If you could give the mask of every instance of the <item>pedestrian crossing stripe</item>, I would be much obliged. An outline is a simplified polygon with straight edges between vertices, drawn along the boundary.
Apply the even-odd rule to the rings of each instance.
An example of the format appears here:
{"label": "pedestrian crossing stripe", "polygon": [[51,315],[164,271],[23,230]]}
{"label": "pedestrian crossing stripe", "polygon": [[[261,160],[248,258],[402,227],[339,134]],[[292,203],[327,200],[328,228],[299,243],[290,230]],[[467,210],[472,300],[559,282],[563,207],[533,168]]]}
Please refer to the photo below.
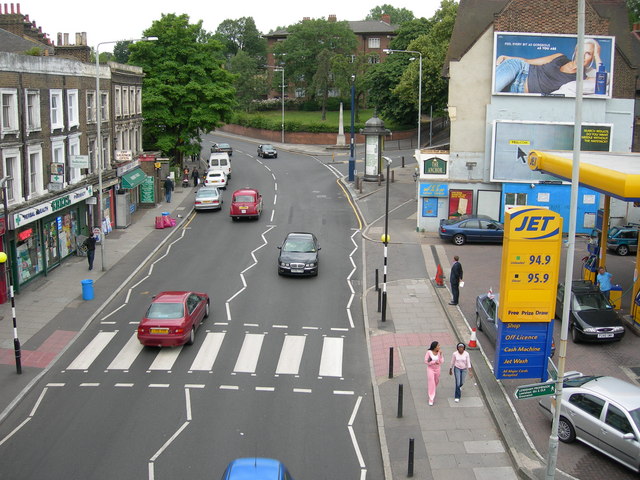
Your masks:
{"label": "pedestrian crossing stripe", "polygon": [[[226,338],[227,332],[207,332],[202,342],[198,346],[165,348],[159,349],[151,363],[146,369],[147,372],[158,371],[171,372],[182,352],[192,352],[196,349],[195,356],[189,368],[188,372],[212,372]],[[304,354],[309,348],[308,334],[303,335],[283,335],[283,341],[279,344],[280,350],[274,373],[275,377],[287,375],[298,377]],[[244,338],[236,359],[232,374],[249,374],[255,377],[267,334],[244,333]],[[344,341],[342,337],[323,336],[322,347],[317,373],[318,377],[333,377],[342,378]],[[67,371],[86,371],[94,364],[117,335],[118,331],[112,332],[99,332],[68,366]],[[117,371],[128,372],[145,348],[139,341],[135,331],[107,366],[106,371]],[[277,333],[275,338],[281,338]]]}

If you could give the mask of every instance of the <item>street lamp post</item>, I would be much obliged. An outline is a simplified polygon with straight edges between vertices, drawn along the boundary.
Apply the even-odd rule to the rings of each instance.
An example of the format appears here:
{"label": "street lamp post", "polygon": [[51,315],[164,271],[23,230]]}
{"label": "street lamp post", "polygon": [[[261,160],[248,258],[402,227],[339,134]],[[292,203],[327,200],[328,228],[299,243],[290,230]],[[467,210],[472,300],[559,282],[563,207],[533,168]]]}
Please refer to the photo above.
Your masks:
{"label": "street lamp post", "polygon": [[[17,325],[15,303],[14,291],[12,279],[12,274],[10,264],[9,266],[8,279],[11,303],[13,323],[14,350],[15,354],[16,369],[18,374],[22,374],[21,359],[21,349],[17,331]],[[7,235],[9,222],[8,211],[7,188],[6,183],[12,177],[6,176],[0,179],[0,188],[2,189],[3,199],[3,209],[5,225],[5,235]],[[0,257],[0,263],[6,263],[8,259],[6,253],[1,252]],[[9,249],[5,249],[6,252]]]}
{"label": "street lamp post", "polygon": [[132,42],[143,41],[155,41],[158,37],[143,37],[143,38],[128,40],[122,40],[101,42],[97,44],[95,51],[96,69],[95,73],[96,79],[96,93],[95,97],[96,105],[96,121],[97,129],[96,156],[98,171],[99,188],[98,197],[99,206],[98,211],[98,221],[99,227],[102,233],[100,237],[101,267],[102,271],[106,271],[105,252],[105,241],[106,239],[103,228],[103,174],[104,164],[102,138],[101,128],[102,124],[102,109],[100,89],[99,60],[99,49],[101,45],[112,44],[118,43],[122,41]]}
{"label": "street lamp post", "polygon": [[355,173],[355,75],[351,75],[351,102],[350,106],[351,110],[350,143],[350,153],[348,175],[348,181],[354,181]]}
{"label": "street lamp post", "polygon": [[283,65],[277,66],[265,65],[265,67],[274,69],[274,73],[275,72],[281,71],[281,108],[282,112],[281,121],[281,143],[284,143],[285,131],[285,82],[284,76],[285,70]]}
{"label": "street lamp post", "polygon": [[381,310],[382,310],[381,321],[386,323],[387,289],[387,276],[388,254],[388,243],[389,239],[388,228],[389,204],[389,189],[390,179],[389,172],[392,161],[389,157],[382,157],[386,162],[386,182],[385,205],[385,222],[383,239],[384,247],[383,279],[382,301]]}
{"label": "street lamp post", "polygon": [[417,126],[418,148],[419,150],[421,146],[421,115],[422,93],[422,53],[417,51],[403,50],[387,49],[382,50],[387,54],[396,53],[406,53],[417,54],[419,57],[419,81],[418,104],[418,122]]}

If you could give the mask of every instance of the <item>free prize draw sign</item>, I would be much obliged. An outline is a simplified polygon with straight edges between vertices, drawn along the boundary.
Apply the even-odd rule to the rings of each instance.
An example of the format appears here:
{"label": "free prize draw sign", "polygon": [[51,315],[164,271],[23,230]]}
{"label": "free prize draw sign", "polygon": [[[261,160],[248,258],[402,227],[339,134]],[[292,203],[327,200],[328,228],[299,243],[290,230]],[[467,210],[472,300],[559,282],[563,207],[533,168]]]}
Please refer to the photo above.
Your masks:
{"label": "free prize draw sign", "polygon": [[498,332],[496,346],[495,373],[497,378],[538,378],[545,382],[547,375],[547,358],[550,354],[553,331],[561,249],[562,231],[562,217],[554,211],[537,207],[523,206],[509,209],[505,214],[505,230],[501,269],[501,292],[498,316]]}

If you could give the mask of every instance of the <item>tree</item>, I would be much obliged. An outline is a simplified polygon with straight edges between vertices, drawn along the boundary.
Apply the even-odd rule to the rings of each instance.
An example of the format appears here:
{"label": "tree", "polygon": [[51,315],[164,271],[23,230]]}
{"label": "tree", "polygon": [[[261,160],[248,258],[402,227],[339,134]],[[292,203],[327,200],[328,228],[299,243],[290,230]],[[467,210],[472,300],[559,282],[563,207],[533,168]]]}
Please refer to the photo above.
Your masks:
{"label": "tree", "polygon": [[[284,62],[287,73],[294,85],[307,89],[307,98],[315,99],[317,95],[324,96],[330,87],[330,83],[321,78],[323,70],[326,75],[326,64],[333,56],[351,56],[356,49],[357,43],[356,36],[349,27],[347,22],[332,22],[322,19],[314,19],[312,20],[305,20],[288,28],[289,34],[286,40],[277,43],[274,48],[274,56]],[[323,63],[319,64],[318,59],[323,59]],[[318,86],[322,91],[313,90]]]}
{"label": "tree", "polygon": [[113,53],[115,61],[123,64],[127,64],[130,56],[129,47],[133,42],[127,41],[120,41],[115,44]]}
{"label": "tree", "polygon": [[383,14],[389,14],[391,24],[402,24],[412,20],[415,18],[413,12],[405,8],[397,8],[389,4],[386,4],[372,8],[364,20],[375,20],[373,21],[381,20]]}
{"label": "tree", "polygon": [[627,0],[627,5],[629,12],[630,24],[634,24],[640,22],[640,0]]}
{"label": "tree", "polygon": [[249,54],[243,51],[239,51],[236,55],[231,58],[228,63],[229,67],[229,71],[235,75],[234,86],[237,93],[236,97],[239,103],[240,107],[249,112],[254,100],[262,98],[266,96],[268,92],[267,75],[258,63],[257,60],[249,56]]}
{"label": "tree", "polygon": [[143,34],[148,37],[159,37],[155,42],[140,42],[130,45],[130,63],[142,67],[145,73],[143,93],[144,125],[144,148],[161,150],[164,154],[172,156],[175,162],[181,163],[183,155],[192,155],[200,152],[200,132],[209,131],[229,119],[236,104],[232,74],[223,69],[222,45],[202,29],[202,21],[190,25],[188,15],[163,14],[160,20],[156,20]]}
{"label": "tree", "polygon": [[243,17],[236,20],[226,19],[218,27],[216,31],[216,36],[223,41],[228,56],[235,55],[240,51],[247,53],[250,57],[254,58],[263,63],[266,57],[267,43],[258,30],[252,17]]}

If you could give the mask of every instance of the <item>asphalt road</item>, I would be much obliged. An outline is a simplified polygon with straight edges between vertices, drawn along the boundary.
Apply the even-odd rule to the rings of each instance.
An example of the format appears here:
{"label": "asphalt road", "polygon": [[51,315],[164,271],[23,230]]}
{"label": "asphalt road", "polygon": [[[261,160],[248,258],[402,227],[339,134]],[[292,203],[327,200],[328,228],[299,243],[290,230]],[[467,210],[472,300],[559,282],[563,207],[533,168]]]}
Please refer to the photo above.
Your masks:
{"label": "asphalt road", "polygon": [[[280,152],[277,159],[256,159],[254,143],[234,142],[231,181],[223,197],[227,203],[234,188],[253,186],[263,193],[264,211],[261,220],[233,222],[227,213],[228,202],[220,212],[198,212],[136,277],[68,350],[1,426],[0,458],[12,458],[0,470],[1,479],[81,478],[94,479],[133,478],[218,478],[229,461],[240,456],[264,456],[278,458],[300,479],[383,477],[359,300],[353,301],[350,286],[360,284],[358,221],[331,169],[313,157]],[[194,345],[171,349],[139,348],[135,336],[136,325],[156,292],[175,289],[203,291],[212,295],[211,315],[199,330]],[[277,247],[289,231],[312,231],[318,236],[322,248],[318,278],[279,278],[276,269]],[[297,371],[281,368],[287,341],[304,346]]]}
{"label": "asphalt road", "polygon": [[[640,367],[640,355],[638,351],[639,338],[628,332],[620,342],[599,344],[574,344],[569,338],[567,346],[567,370],[576,370],[586,374],[609,375],[638,383],[638,375],[631,369]],[[494,293],[500,292],[500,269],[502,250],[501,245],[469,244],[459,247],[434,237],[434,243],[444,244],[449,258],[457,254],[464,268],[465,287],[461,292],[460,307],[472,327],[475,322],[475,298],[492,288]],[[570,444],[560,443],[557,468],[582,480],[595,480],[605,477],[623,480],[638,478],[634,473],[605,456],[580,443]],[[540,454],[546,458],[551,427],[550,423],[540,412],[536,399],[517,400],[512,396],[516,386],[536,382],[535,380],[502,380],[504,385],[530,437]],[[625,293],[622,310],[627,312],[630,299],[629,288],[633,280],[634,257],[619,257],[614,254],[608,257],[607,268],[614,276],[613,281],[621,284]],[[582,258],[587,255],[587,238],[576,238],[573,279],[582,279]],[[493,361],[495,350],[483,332],[478,332],[478,339],[486,354]],[[567,247],[563,244],[560,280],[564,282]],[[560,321],[555,321],[554,336],[557,348],[561,337]]]}

